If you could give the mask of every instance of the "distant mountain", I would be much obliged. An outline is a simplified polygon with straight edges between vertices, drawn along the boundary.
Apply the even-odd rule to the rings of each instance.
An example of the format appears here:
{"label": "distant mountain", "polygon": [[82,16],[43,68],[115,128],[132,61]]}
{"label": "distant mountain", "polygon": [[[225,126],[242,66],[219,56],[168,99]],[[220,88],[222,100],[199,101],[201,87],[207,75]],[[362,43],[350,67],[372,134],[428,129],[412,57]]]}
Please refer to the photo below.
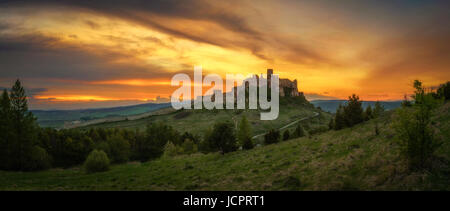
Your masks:
{"label": "distant mountain", "polygon": [[84,121],[108,117],[113,117],[133,115],[144,113],[172,106],[170,103],[148,103],[146,104],[141,104],[137,105],[125,106],[106,108],[82,109],[72,110],[31,110],[32,113],[38,118],[37,123],[42,127],[62,127],[65,122]]}
{"label": "distant mountain", "polygon": [[[323,110],[328,112],[335,113],[337,108],[338,108],[339,104],[343,104],[343,105],[347,103],[347,100],[315,100],[310,102],[316,107],[320,107]],[[380,102],[384,107],[387,111],[388,110],[394,109],[401,106],[401,101],[380,101]],[[369,106],[369,105],[373,107],[375,105],[376,101],[364,101],[363,100],[362,105],[364,109]]]}

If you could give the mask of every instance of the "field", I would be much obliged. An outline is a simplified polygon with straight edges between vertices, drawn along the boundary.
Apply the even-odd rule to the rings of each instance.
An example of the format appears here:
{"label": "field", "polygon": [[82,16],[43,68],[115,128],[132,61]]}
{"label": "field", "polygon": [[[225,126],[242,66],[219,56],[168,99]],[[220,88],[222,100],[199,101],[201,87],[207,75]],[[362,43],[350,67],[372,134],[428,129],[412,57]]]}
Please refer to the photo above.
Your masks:
{"label": "field", "polygon": [[[169,158],[163,158],[143,163],[135,162],[113,166],[109,172],[87,174],[79,167],[67,169],[54,169],[38,172],[8,172],[0,171],[0,190],[7,190],[450,190],[450,116],[449,112],[450,104],[447,104],[436,112],[433,122],[443,144],[435,154],[434,168],[428,171],[412,172],[407,169],[405,160],[399,153],[398,139],[390,125],[394,112],[386,112],[382,117],[365,122],[356,126],[338,131],[330,131],[316,135],[290,140],[276,144],[258,147],[248,151],[239,151],[222,155],[217,153],[188,155]],[[374,129],[376,120],[381,125],[379,136],[375,135]]]}

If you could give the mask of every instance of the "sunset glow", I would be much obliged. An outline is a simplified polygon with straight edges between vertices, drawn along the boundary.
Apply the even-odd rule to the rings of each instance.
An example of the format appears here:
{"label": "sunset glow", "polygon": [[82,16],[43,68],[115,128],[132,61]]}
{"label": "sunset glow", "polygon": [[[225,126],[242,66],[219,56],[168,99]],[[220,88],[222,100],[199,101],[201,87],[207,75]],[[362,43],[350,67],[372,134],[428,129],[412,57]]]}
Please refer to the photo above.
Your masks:
{"label": "sunset glow", "polygon": [[450,79],[450,60],[449,29],[441,24],[448,19],[449,13],[444,8],[433,4],[412,2],[399,8],[383,3],[365,3],[361,1],[350,1],[343,6],[331,1],[287,1],[282,4],[278,1],[239,1],[239,7],[236,1],[217,2],[213,5],[208,1],[195,1],[189,6],[173,1],[157,2],[165,5],[160,7],[152,3],[107,6],[108,1],[86,4],[75,1],[45,1],[41,4],[25,1],[19,3],[6,1],[0,8],[0,86],[9,87],[15,78],[20,78],[29,89],[43,90],[33,95],[30,105],[34,108],[58,108],[55,102],[68,101],[120,101],[132,100],[143,101],[160,98],[167,99],[175,88],[170,86],[170,78],[177,73],[192,75],[194,66],[201,65],[205,74],[214,73],[219,74],[225,78],[225,74],[260,74],[271,68],[282,78],[297,79],[299,83],[298,88],[308,96],[312,95],[328,99],[344,99],[353,93],[360,95],[362,100],[399,100],[407,93],[411,93],[411,84],[414,79],[420,79],[428,86],[435,86]]}

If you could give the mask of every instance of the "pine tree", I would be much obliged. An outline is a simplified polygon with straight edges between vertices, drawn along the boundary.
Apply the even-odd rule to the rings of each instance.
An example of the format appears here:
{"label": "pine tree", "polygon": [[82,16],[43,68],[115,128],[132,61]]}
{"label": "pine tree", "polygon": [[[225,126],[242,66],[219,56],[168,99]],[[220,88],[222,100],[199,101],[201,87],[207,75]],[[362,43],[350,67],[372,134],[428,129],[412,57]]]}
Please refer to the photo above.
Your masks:
{"label": "pine tree", "polygon": [[245,116],[243,116],[239,124],[238,135],[238,144],[244,149],[251,149],[254,147],[251,138],[251,127]]}
{"label": "pine tree", "polygon": [[364,118],[363,114],[364,112],[362,107],[362,103],[359,99],[359,97],[354,94],[350,96],[347,104],[344,108],[344,113],[345,123],[347,127],[351,127],[359,123],[363,122]]}
{"label": "pine tree", "polygon": [[10,146],[11,154],[12,165],[11,167],[15,170],[28,170],[27,166],[33,162],[31,157],[34,145],[36,140],[37,134],[37,127],[34,116],[28,110],[27,98],[25,94],[25,91],[21,84],[19,80],[17,80],[11,90],[10,96],[11,102],[12,125],[13,129],[12,129],[11,148]]}
{"label": "pine tree", "polygon": [[4,90],[0,100],[0,156],[0,169],[9,169],[11,164],[10,155],[10,150],[11,132],[12,127],[11,122],[11,107],[10,100],[8,92]]}
{"label": "pine tree", "polygon": [[385,110],[384,108],[378,100],[375,104],[375,107],[373,113],[374,118],[376,118],[380,116],[384,111]]}
{"label": "pine tree", "polygon": [[373,118],[373,114],[371,106],[369,105],[366,109],[364,117],[366,118],[364,118],[366,121],[371,119]]}
{"label": "pine tree", "polygon": [[337,130],[338,130],[342,129],[346,127],[345,123],[344,114],[344,107],[341,105],[340,104],[336,112],[335,121],[334,129]]}
{"label": "pine tree", "polygon": [[303,125],[298,124],[296,128],[294,133],[295,137],[303,137],[307,134],[306,133],[303,127],[301,126]]}

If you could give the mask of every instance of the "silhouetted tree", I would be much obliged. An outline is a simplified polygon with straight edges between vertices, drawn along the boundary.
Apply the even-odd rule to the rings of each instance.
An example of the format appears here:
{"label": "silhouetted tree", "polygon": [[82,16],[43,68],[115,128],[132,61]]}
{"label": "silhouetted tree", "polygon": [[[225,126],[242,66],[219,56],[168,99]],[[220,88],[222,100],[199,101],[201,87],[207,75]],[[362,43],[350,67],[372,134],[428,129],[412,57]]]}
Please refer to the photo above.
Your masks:
{"label": "silhouetted tree", "polygon": [[436,93],[437,97],[440,98],[444,98],[446,100],[450,100],[450,81],[449,81],[445,83],[440,85]]}
{"label": "silhouetted tree", "polygon": [[345,122],[347,127],[351,127],[355,125],[364,121],[362,104],[360,100],[359,101],[359,97],[354,94],[350,96],[346,106],[344,108],[344,114]]}
{"label": "silhouetted tree", "polygon": [[4,90],[0,100],[0,169],[10,169],[11,165],[11,157],[10,152],[11,142],[13,137],[12,131],[13,133],[12,127],[11,104],[8,92]]}

